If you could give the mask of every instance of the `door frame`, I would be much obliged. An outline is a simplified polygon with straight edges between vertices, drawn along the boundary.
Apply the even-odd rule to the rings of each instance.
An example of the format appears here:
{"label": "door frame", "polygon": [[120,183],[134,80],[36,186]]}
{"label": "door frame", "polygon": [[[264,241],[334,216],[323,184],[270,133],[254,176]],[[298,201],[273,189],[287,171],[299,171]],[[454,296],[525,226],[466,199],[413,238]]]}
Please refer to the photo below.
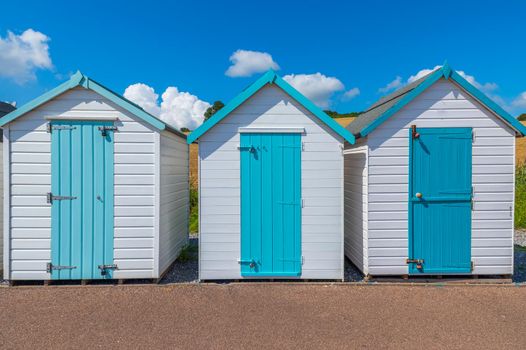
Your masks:
{"label": "door frame", "polygon": [[[49,131],[53,134],[53,126],[62,125],[68,125],[72,126],[86,124],[90,124],[96,127],[111,127],[106,132],[106,136],[100,136],[112,141],[106,143],[102,153],[105,162],[99,167],[104,169],[103,181],[104,191],[104,208],[102,213],[104,220],[102,228],[104,233],[104,239],[103,243],[104,247],[103,256],[104,264],[114,264],[114,239],[115,235],[114,224],[114,194],[115,196],[114,181],[115,168],[114,159],[114,147],[115,143],[113,125],[113,120],[103,119],[62,119],[57,118],[49,121]],[[60,195],[58,190],[60,169],[56,169],[53,165],[56,161],[56,157],[59,157],[58,146],[55,142],[52,134],[50,142],[51,152],[50,167],[51,165],[51,193],[55,195]],[[60,225],[59,212],[59,206],[55,206],[51,202],[51,244],[50,251],[51,255],[50,262],[54,262],[54,251],[59,248],[55,237],[59,234],[58,227]],[[111,269],[107,269],[105,275],[95,275],[88,279],[113,279],[113,272]],[[65,278],[51,269],[50,277],[54,280],[68,280],[74,278]],[[86,152],[82,143],[80,144],[82,155]],[[93,143],[92,151],[94,154],[96,145]],[[75,175],[84,178],[84,173]],[[81,271],[81,279],[85,279],[84,278]],[[81,179],[80,186],[84,183]],[[72,169],[72,175],[76,171]]]}
{"label": "door frame", "polygon": [[[408,233],[408,259],[414,258],[414,250],[413,241],[414,231],[413,208],[413,204],[412,199],[414,191],[413,188],[413,141],[413,131],[411,126],[408,130],[409,153],[408,158]],[[450,275],[459,274],[468,274],[471,272],[454,272],[416,273],[412,272],[411,266],[407,263],[408,274],[413,276],[424,275],[429,275],[452,274]],[[473,127],[423,127],[419,128],[415,125],[417,131],[424,129],[444,130],[459,129],[469,129],[473,132]],[[472,239],[472,223],[473,217],[471,211],[470,220],[470,242]],[[473,164],[473,154],[471,150],[471,183],[473,183],[473,174],[472,170]],[[472,258],[470,250],[470,259]],[[473,200],[473,192],[472,195],[472,202]]]}
{"label": "door frame", "polygon": [[[299,235],[298,239],[299,251],[299,258],[300,260],[298,272],[277,272],[269,273],[247,272],[243,272],[242,266],[243,250],[242,238],[243,236],[243,230],[242,221],[240,220],[240,258],[238,262],[240,265],[240,274],[242,277],[257,278],[257,277],[264,278],[277,277],[275,278],[296,277],[300,277],[302,273],[303,258],[302,245],[302,191],[302,159],[301,155],[302,151],[302,140],[301,136],[305,133],[305,129],[302,127],[240,127],[238,130],[240,136],[239,151],[242,145],[241,136],[249,134],[275,135],[292,134],[300,136],[299,141],[300,156],[299,159],[299,187],[300,191],[299,196]],[[241,200],[243,196],[242,189],[242,179],[243,167],[241,152],[240,156],[240,219],[243,211]]]}

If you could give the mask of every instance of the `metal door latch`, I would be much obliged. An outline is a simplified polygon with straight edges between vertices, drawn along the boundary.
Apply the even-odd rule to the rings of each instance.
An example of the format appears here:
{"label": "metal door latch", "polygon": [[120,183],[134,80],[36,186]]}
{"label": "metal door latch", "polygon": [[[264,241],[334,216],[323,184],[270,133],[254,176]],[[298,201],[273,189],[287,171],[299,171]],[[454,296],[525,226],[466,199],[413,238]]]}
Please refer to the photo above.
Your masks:
{"label": "metal door latch", "polygon": [[98,267],[101,271],[101,275],[104,276],[107,274],[107,270],[114,270],[118,269],[117,265],[115,264],[108,264],[104,265],[98,265]]}
{"label": "metal door latch", "polygon": [[417,139],[421,136],[420,135],[417,131],[416,125],[411,125],[411,129],[412,139]]}
{"label": "metal door latch", "polygon": [[424,259],[406,259],[406,264],[408,264],[412,263],[416,264],[416,268],[418,269],[422,269],[422,264],[424,263]]}
{"label": "metal door latch", "polygon": [[239,259],[238,262],[240,264],[249,264],[250,269],[255,267],[257,263],[258,262],[253,259],[249,260],[243,260]]}
{"label": "metal door latch", "polygon": [[48,273],[52,273],[53,270],[60,270],[71,269],[75,269],[78,267],[76,266],[68,266],[58,265],[54,265],[50,262],[46,264],[46,272]]}
{"label": "metal door latch", "polygon": [[55,196],[50,192],[49,191],[46,195],[47,202],[48,204],[52,204],[54,200],[73,200],[78,198],[75,196]]}
{"label": "metal door latch", "polygon": [[250,153],[254,153],[256,152],[256,148],[253,146],[240,146],[237,148],[241,151],[248,151]]}
{"label": "metal door latch", "polygon": [[116,131],[119,129],[115,126],[99,126],[98,128],[101,132],[101,136],[105,137],[106,135],[107,137],[107,131]]}

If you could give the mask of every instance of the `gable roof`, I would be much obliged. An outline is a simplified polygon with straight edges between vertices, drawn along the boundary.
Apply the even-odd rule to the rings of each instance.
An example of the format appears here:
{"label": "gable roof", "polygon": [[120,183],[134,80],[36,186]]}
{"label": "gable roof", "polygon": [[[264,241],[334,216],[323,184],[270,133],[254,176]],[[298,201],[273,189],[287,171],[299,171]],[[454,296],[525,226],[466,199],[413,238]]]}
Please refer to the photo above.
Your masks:
{"label": "gable roof", "polygon": [[450,79],[455,82],[464,90],[512,127],[516,132],[522,136],[526,135],[526,127],[523,125],[464,78],[445,63],[442,67],[437,69],[408,85],[382,98],[373,105],[347,126],[347,130],[353,134],[356,138],[365,137],[390,117],[396,113],[441,78]]}
{"label": "gable roof", "polygon": [[279,87],[285,92],[339,135],[352,144],[355,142],[355,138],[350,132],[340,125],[313,103],[278,75],[273,70],[269,70],[262,76],[238,95],[188,136],[187,141],[189,144],[195,141],[214,126],[230,114],[234,110],[265,86],[273,84]]}
{"label": "gable roof", "polygon": [[0,117],[16,109],[16,107],[11,104],[10,104],[6,102],[0,102]]}
{"label": "gable roof", "polygon": [[93,91],[104,97],[157,129],[170,131],[186,139],[185,134],[142,109],[141,107],[127,99],[90,78],[77,71],[69,80],[54,88],[15,110],[3,116],[0,120],[0,128],[34,109],[48,102],[59,95],[72,89],[80,86]]}

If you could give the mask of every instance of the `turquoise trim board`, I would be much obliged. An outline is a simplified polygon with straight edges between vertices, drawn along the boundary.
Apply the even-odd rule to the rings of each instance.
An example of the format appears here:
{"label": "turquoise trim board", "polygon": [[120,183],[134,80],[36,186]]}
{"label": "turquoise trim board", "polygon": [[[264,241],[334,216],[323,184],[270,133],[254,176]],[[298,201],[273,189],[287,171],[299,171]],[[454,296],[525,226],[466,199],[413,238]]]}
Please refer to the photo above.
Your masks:
{"label": "turquoise trim board", "polygon": [[418,138],[413,137],[411,129],[409,133],[410,156],[409,161],[409,226],[409,273],[414,275],[423,274],[458,274],[471,272],[471,219],[472,179],[472,128],[417,128]]}
{"label": "turquoise trim board", "polygon": [[[73,279],[101,279],[112,278],[113,270],[106,269],[104,275],[98,265],[113,265],[114,213],[113,187],[114,183],[114,153],[113,130],[106,130],[106,136],[102,136],[101,127],[113,125],[112,122],[76,121],[53,121],[51,141],[51,188],[53,197],[51,199],[51,278],[60,280]],[[55,196],[65,196],[60,199]]]}
{"label": "turquoise trim board", "polygon": [[526,136],[526,126],[522,125],[519,121],[508,113],[502,108],[450,67],[446,62],[443,66],[432,73],[417,86],[399,101],[383,113],[369,124],[359,131],[358,137],[364,137],[368,135],[380,125],[404,107],[437,81],[442,78],[446,79],[450,79],[456,83],[487,108],[507,123],[518,133],[522,136]]}
{"label": "turquoise trim board", "polygon": [[5,125],[65,92],[76,87],[80,86],[93,91],[106,98],[120,107],[126,110],[157,129],[162,130],[167,130],[175,133],[182,137],[186,138],[185,134],[168,125],[161,120],[145,111],[140,107],[122,96],[109,89],[78,71],[67,81],[56,87],[8,114],[0,118],[0,127]]}
{"label": "turquoise trim board", "polygon": [[198,128],[188,136],[187,141],[190,145],[215,125],[226,117],[234,110],[247,100],[262,88],[268,84],[274,84],[279,87],[298,102],[306,109],[318,118],[349,143],[354,144],[355,138],[350,132],[341,126],[318,107],[278,75],[273,70],[269,70],[251,85],[243,91]]}
{"label": "turquoise trim board", "polygon": [[300,276],[302,263],[301,248],[301,134],[242,133],[240,142],[241,160],[241,254],[240,264],[241,275],[245,277],[269,277]]}

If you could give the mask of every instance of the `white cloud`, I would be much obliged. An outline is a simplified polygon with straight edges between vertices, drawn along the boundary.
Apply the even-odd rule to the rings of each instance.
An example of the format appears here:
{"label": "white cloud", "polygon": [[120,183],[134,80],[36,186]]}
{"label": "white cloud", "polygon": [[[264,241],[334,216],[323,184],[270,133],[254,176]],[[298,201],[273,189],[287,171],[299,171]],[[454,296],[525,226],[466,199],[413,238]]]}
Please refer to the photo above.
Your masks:
{"label": "white cloud", "polygon": [[38,69],[51,69],[53,66],[49,53],[49,48],[48,43],[51,39],[43,33],[28,29],[18,36],[9,30],[5,38],[0,37],[0,76],[6,77],[12,79],[19,84],[23,84],[31,80],[35,80],[35,71]]}
{"label": "white cloud", "polygon": [[515,98],[512,103],[513,106],[518,108],[525,109],[526,109],[526,91],[524,91]]}
{"label": "white cloud", "polygon": [[328,77],[318,72],[314,74],[294,74],[286,75],[282,78],[292,85],[313,102],[320,107],[324,108],[328,107],[330,103],[330,99],[335,92],[344,90],[345,86],[340,80],[334,77]]}
{"label": "white cloud", "polygon": [[158,117],[167,123],[179,129],[185,127],[191,130],[195,130],[203,122],[206,109],[211,106],[208,102],[200,100],[198,97],[187,92],[182,92],[176,87],[168,87],[162,95],[160,106],[159,103],[159,96],[152,87],[142,83],[138,83],[129,86],[124,93],[124,97],[134,102],[150,113]]}
{"label": "white cloud", "polygon": [[[481,83],[476,80],[474,76],[466,74],[464,71],[457,70],[456,72],[473,85],[478,89],[486,93],[494,91],[498,89],[498,85],[493,82]],[[420,70],[417,74],[409,77],[407,83],[411,83],[419,79],[437,69],[441,67],[439,64],[432,69],[424,69]]]}
{"label": "white cloud", "polygon": [[356,87],[349,90],[344,93],[343,98],[344,100],[348,100],[352,99],[360,94],[360,89]]}
{"label": "white cloud", "polygon": [[498,85],[496,83],[492,82],[485,83],[483,84],[478,82],[475,78],[476,77],[467,74],[463,71],[458,71],[456,72],[478,89],[486,93],[494,91],[498,89]]}
{"label": "white cloud", "polygon": [[229,58],[232,64],[224,74],[230,77],[247,77],[257,73],[265,72],[269,69],[279,70],[278,64],[273,59],[270,53],[254,51],[240,49],[234,52]]}
{"label": "white cloud", "polygon": [[403,85],[401,76],[397,76],[394,80],[389,83],[384,87],[379,89],[378,91],[381,93],[385,93],[398,88]]}
{"label": "white cloud", "polygon": [[440,65],[438,66],[436,66],[432,69],[423,69],[419,71],[416,75],[413,75],[408,78],[407,83],[411,83],[419,79],[437,69],[441,67]]}

